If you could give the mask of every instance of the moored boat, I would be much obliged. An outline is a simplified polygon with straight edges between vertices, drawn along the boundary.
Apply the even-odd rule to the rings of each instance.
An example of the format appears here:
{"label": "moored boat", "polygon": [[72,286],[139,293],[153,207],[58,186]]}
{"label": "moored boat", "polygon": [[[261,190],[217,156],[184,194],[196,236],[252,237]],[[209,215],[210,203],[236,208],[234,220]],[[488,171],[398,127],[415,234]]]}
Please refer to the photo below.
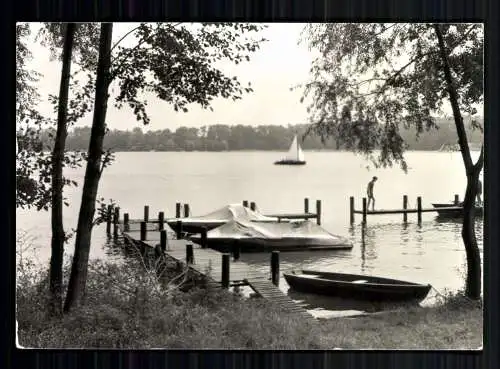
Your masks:
{"label": "moored boat", "polygon": [[430,291],[431,284],[422,284],[387,278],[363,275],[326,272],[306,270],[288,272],[284,273],[284,277],[291,288],[299,292],[312,293],[356,299],[374,301],[420,301],[424,299]]}
{"label": "moored boat", "polygon": [[[273,222],[245,221],[241,219],[235,219],[219,227],[207,232],[207,246],[216,249],[227,251],[237,246],[241,252],[262,251],[278,250],[283,251],[312,250],[347,250],[352,249],[353,245],[349,240],[341,236],[331,234],[321,227],[314,223],[309,221],[287,222]],[[201,243],[201,235],[194,235],[190,237],[194,242]]]}
{"label": "moored boat", "polygon": [[166,220],[167,224],[175,230],[177,221],[182,221],[182,231],[191,234],[200,233],[204,228],[208,231],[221,226],[234,219],[242,219],[250,221],[269,222],[277,222],[279,218],[272,217],[268,217],[241,205],[242,204],[231,204],[205,215],[180,218],[171,218]]}
{"label": "moored boat", "polygon": [[[462,203],[458,204],[450,203],[432,203],[432,205],[436,210],[439,217],[446,218],[459,218],[463,217],[463,208]],[[483,216],[483,206],[479,205],[475,205],[475,216]]]}

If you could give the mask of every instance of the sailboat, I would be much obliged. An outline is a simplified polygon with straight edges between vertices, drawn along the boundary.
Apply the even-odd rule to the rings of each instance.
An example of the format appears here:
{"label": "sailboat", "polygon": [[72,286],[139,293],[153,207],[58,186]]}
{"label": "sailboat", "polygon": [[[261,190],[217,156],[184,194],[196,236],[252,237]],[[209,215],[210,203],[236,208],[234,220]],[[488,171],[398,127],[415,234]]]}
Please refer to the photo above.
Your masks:
{"label": "sailboat", "polygon": [[298,142],[297,135],[295,135],[291,145],[287,154],[284,158],[280,160],[275,162],[274,164],[279,165],[302,165],[307,164],[304,157],[304,153]]}

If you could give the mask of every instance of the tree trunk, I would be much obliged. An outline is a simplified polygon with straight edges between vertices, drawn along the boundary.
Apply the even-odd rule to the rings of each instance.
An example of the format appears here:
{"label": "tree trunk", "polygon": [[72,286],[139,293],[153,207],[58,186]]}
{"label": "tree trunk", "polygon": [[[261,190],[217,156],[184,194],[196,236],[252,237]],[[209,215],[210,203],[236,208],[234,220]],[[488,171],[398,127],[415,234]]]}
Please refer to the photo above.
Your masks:
{"label": "tree trunk", "polygon": [[68,23],[66,26],[62,58],[62,67],[58,106],[57,129],[52,155],[51,221],[52,225],[51,253],[49,279],[49,311],[52,316],[57,316],[61,314],[62,310],[62,271],[63,259],[65,236],[63,224],[63,166],[65,145],[67,134],[67,111],[71,64],[73,44],[76,27],[76,23]]}
{"label": "tree trunk", "polygon": [[467,262],[467,269],[466,286],[465,290],[466,296],[472,299],[480,299],[481,293],[481,260],[474,228],[475,221],[474,210],[475,200],[477,192],[479,175],[483,167],[484,155],[484,150],[482,146],[480,156],[476,164],[473,163],[470,152],[462,116],[459,108],[457,91],[454,85],[448,58],[448,52],[445,45],[440,25],[433,24],[438,41],[440,54],[443,66],[443,70],[453,112],[460,148],[466,171],[467,179],[467,185],[464,198],[463,207],[463,219],[462,236],[466,252]]}
{"label": "tree trunk", "polygon": [[107,109],[108,91],[110,80],[110,55],[113,23],[102,23],[100,33],[99,56],[96,79],[95,105],[89,146],[87,163],[75,242],[75,251],[64,309],[66,313],[81,302],[85,289],[86,284],[91,238],[96,200],[101,171],[101,159],[103,151],[103,140],[105,133],[105,121]]}

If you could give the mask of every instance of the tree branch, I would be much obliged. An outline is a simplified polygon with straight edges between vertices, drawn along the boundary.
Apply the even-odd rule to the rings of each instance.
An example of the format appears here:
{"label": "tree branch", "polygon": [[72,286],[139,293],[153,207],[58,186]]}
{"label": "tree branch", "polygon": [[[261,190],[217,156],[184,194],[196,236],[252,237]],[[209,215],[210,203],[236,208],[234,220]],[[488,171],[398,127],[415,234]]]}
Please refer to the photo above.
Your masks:
{"label": "tree branch", "polygon": [[[122,61],[115,69],[114,67],[114,71],[110,73],[110,81],[114,80],[118,74],[122,66],[124,61],[127,60],[130,55],[141,46],[144,42],[148,41],[151,37],[155,36],[154,32],[148,37],[146,37],[139,41],[139,43],[129,50],[129,52],[120,60]],[[171,27],[175,27],[183,23],[179,22],[175,24]],[[116,58],[111,61],[112,66],[116,62]]]}

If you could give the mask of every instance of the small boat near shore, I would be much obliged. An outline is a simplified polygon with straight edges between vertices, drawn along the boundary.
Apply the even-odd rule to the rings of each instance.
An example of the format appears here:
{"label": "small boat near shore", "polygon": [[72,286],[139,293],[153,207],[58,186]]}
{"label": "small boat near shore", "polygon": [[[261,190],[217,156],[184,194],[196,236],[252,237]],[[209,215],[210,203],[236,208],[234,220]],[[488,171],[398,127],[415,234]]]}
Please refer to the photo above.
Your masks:
{"label": "small boat near shore", "polygon": [[[463,208],[462,203],[458,204],[450,203],[432,203],[432,205],[436,210],[438,217],[445,218],[459,218],[463,217]],[[483,215],[483,205],[475,205],[475,216],[482,217]]]}
{"label": "small boat near shore", "polygon": [[283,273],[285,279],[291,288],[300,292],[311,293],[371,301],[420,301],[424,299],[430,291],[431,284],[421,284],[393,279],[372,276],[304,270]]}
{"label": "small boat near shore", "polygon": [[287,154],[284,158],[274,163],[276,165],[305,165],[306,163],[303,150],[298,142],[297,135],[295,135],[291,145]]}

